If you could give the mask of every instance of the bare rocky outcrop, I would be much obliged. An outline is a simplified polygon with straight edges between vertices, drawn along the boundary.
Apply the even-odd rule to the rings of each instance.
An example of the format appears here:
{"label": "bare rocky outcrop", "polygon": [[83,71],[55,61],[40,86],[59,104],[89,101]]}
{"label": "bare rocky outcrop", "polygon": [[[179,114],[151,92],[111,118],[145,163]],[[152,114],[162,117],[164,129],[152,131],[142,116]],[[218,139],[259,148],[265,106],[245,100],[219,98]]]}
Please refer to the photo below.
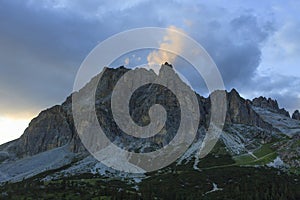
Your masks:
{"label": "bare rocky outcrop", "polygon": [[[32,120],[28,127],[20,138],[12,142],[0,146],[0,160],[4,160],[9,159],[13,156],[20,158],[31,156],[63,146],[67,146],[70,152],[77,154],[88,154],[82,143],[75,129],[72,114],[72,96],[69,96],[63,104],[52,107],[40,113],[36,118]],[[265,138],[266,133],[277,132],[281,132],[266,122],[252,107],[257,107],[271,111],[285,116],[289,116],[288,112],[283,109],[279,109],[277,101],[263,97],[256,98],[252,101],[243,99],[235,89],[227,93],[227,111],[225,127],[229,127],[233,124],[240,124],[251,127],[257,127],[257,131],[263,129],[261,138]],[[110,108],[110,100],[113,89],[115,85],[123,74],[130,70],[122,67],[116,69],[106,68],[103,72],[102,77],[98,84],[95,103],[99,122],[111,124],[107,114]],[[141,90],[136,93],[138,97],[134,100],[140,105],[149,107],[148,103],[154,103],[153,98],[163,98],[163,102],[167,105],[176,105],[175,100],[170,96],[164,97],[166,90],[160,87],[155,90]],[[199,129],[204,127],[207,128],[209,124],[210,114],[210,97],[206,98],[197,95],[200,112],[200,120]],[[134,106],[132,112],[132,116],[138,123],[145,124],[150,120],[147,112],[139,106]],[[91,88],[91,82],[97,81],[97,76],[82,89],[78,92],[88,92]],[[115,126],[111,126],[107,131],[112,134],[118,134],[117,130]],[[293,119],[299,119],[299,112],[294,112]],[[177,121],[173,121],[169,126],[176,127]],[[162,66],[172,69],[172,65],[167,64]],[[158,143],[165,143],[163,139],[154,141]],[[253,137],[258,137],[257,134],[253,134]],[[175,112],[171,116],[175,115],[179,114]],[[152,94],[153,91],[159,94]],[[248,134],[247,138],[252,136]],[[141,102],[147,102],[144,104]]]}
{"label": "bare rocky outcrop", "polygon": [[254,98],[252,102],[253,104],[253,106],[264,108],[269,110],[275,112],[279,113],[288,117],[290,117],[289,112],[287,111],[283,108],[280,109],[277,101],[270,98],[262,97]]}
{"label": "bare rocky outcrop", "polygon": [[293,113],[292,118],[292,119],[299,120],[300,120],[300,114],[299,110],[297,110]]}
{"label": "bare rocky outcrop", "polygon": [[[70,95],[62,105],[57,105],[40,113],[36,118],[32,120],[22,136],[15,143],[18,145],[12,145],[9,150],[20,157],[30,156],[59,147],[66,145],[68,145],[70,150],[75,153],[81,153],[86,151],[82,144],[74,126],[72,111],[72,99]],[[241,98],[237,91],[234,88],[231,92],[227,93],[227,98],[228,110],[226,120],[226,124],[243,124],[252,125],[268,129],[273,128],[263,121],[259,116],[251,107],[251,101]],[[107,113],[102,111],[111,109],[109,101],[113,88],[122,75],[126,73],[129,69],[121,67],[116,69],[105,68],[104,74],[99,82],[96,97],[96,105],[99,123],[100,122],[111,124],[107,120]],[[210,113],[210,98],[205,98],[198,96],[199,105],[201,116],[199,128],[201,126],[208,126]],[[138,94],[139,98],[137,102],[142,103],[142,101],[150,103],[156,98],[157,94],[151,94],[154,92],[159,93],[159,98],[163,97],[164,90],[159,88],[159,91],[141,90]],[[254,99],[253,104],[257,106],[268,107],[277,110],[278,106],[276,101],[268,100],[264,98]],[[134,107],[133,115],[137,120],[142,119],[147,120],[147,116],[141,117],[143,109],[140,109],[138,105]],[[165,104],[168,105],[174,104],[173,99],[168,97],[169,98],[165,98]],[[92,84],[88,83],[80,92],[89,91]],[[113,127],[109,131],[117,134],[118,130]],[[172,67],[168,64],[162,66],[161,72],[164,67]],[[98,79],[94,78],[90,82],[96,81]]]}
{"label": "bare rocky outcrop", "polygon": [[255,126],[269,130],[273,130],[272,126],[264,121],[252,108],[253,104],[254,103],[249,100],[247,100],[243,99],[235,89],[232,89],[227,95],[228,110],[227,111],[226,124],[243,124],[248,125]]}
{"label": "bare rocky outcrop", "polygon": [[61,106],[55,106],[51,108],[42,112],[34,119],[30,122],[29,126],[19,140],[19,154],[28,155],[30,156],[45,151],[62,146],[70,142],[73,134],[69,124],[66,119],[66,115]]}
{"label": "bare rocky outcrop", "polygon": [[278,149],[278,151],[277,151],[281,159],[287,164],[291,167],[295,168],[299,168],[300,166],[300,146],[299,148],[300,135],[298,134],[299,135],[294,135],[292,140],[286,141],[282,141],[274,145],[273,149],[274,148]]}

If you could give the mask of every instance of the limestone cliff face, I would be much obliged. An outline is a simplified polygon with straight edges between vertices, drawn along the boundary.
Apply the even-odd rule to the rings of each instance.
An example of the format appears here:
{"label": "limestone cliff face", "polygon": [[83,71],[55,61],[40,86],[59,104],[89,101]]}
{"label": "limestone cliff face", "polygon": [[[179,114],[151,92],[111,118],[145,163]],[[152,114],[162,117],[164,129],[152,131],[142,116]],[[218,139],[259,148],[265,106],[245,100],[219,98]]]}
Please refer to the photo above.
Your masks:
{"label": "limestone cliff face", "polygon": [[270,98],[267,99],[267,98],[260,96],[262,97],[256,98],[254,98],[253,101],[252,100],[254,106],[264,108],[269,110],[275,112],[282,114],[288,117],[290,117],[289,112],[284,109],[285,108],[280,109],[277,101]]}
{"label": "limestone cliff face", "polygon": [[269,130],[273,130],[272,126],[264,121],[252,108],[252,106],[256,104],[255,103],[248,100],[243,99],[235,89],[232,89],[227,95],[228,110],[227,111],[226,123],[227,125],[234,124],[241,124],[260,127],[261,128]]}
{"label": "limestone cliff face", "polygon": [[300,120],[300,115],[299,110],[297,110],[293,113],[292,118],[292,119],[299,120]]}
{"label": "limestone cliff face", "polygon": [[[61,147],[66,145],[71,152],[77,153],[81,152],[85,152],[85,149],[81,143],[79,138],[74,128],[73,123],[70,107],[68,99],[63,105],[57,105],[53,107],[41,112],[37,117],[32,120],[22,136],[7,147],[7,151],[15,156],[19,158],[30,156],[56,148]],[[65,105],[65,104],[69,105],[67,111]]]}
{"label": "limestone cliff face", "polygon": [[[13,142],[14,145],[9,145],[8,152],[22,158],[23,157],[30,156],[66,145],[71,152],[78,153],[88,153],[82,144],[74,126],[72,111],[72,99],[70,95],[62,105],[55,106],[42,112],[34,119],[33,119],[24,133],[19,139]],[[226,118],[226,125],[229,126],[232,124],[241,124],[258,127],[268,130],[275,130],[272,126],[263,120],[252,108],[254,106],[264,108],[289,117],[288,112],[283,109],[279,109],[278,104],[276,101],[262,97],[257,98],[252,101],[243,99],[234,89],[227,94],[227,102],[228,108]],[[110,124],[107,113],[110,108],[110,98],[114,87],[117,82],[129,69],[122,67],[115,69],[105,68],[104,73],[98,85],[95,102],[97,111],[98,119],[100,123],[106,123]],[[154,99],[161,99],[160,102],[170,105],[176,106],[176,101],[170,95],[164,96],[166,92],[164,88],[149,89],[139,90],[135,100],[135,106],[132,106],[132,116],[136,122],[144,125],[149,122],[149,116],[145,109],[138,105],[147,106],[144,108],[149,108],[150,104],[155,103]],[[203,126],[208,128],[210,112],[210,98],[205,98],[197,95],[201,117],[199,127]],[[85,92],[91,90],[91,82],[78,92]],[[113,126],[107,130],[112,134],[118,134],[117,129]],[[153,142],[164,143],[168,138],[158,138]],[[168,127],[176,127],[177,122],[173,120]],[[299,112],[294,112],[293,119],[299,119]],[[179,114],[175,112],[169,115],[174,117]],[[0,150],[8,146],[1,145]],[[167,67],[172,69],[169,64],[162,67]],[[98,80],[94,78],[90,82]]]}
{"label": "limestone cliff face", "polygon": [[251,125],[255,125],[259,123],[257,120],[258,116],[253,111],[251,108],[251,101],[242,99],[235,89],[231,89],[233,90],[227,94],[228,107],[227,118],[227,122],[230,123],[247,124]]}
{"label": "limestone cliff face", "polygon": [[28,155],[32,155],[58,147],[65,145],[71,141],[73,134],[69,124],[66,118],[66,114],[61,106],[55,106],[51,108],[42,112],[34,119],[30,122],[29,126],[21,137],[18,142],[18,154]]}

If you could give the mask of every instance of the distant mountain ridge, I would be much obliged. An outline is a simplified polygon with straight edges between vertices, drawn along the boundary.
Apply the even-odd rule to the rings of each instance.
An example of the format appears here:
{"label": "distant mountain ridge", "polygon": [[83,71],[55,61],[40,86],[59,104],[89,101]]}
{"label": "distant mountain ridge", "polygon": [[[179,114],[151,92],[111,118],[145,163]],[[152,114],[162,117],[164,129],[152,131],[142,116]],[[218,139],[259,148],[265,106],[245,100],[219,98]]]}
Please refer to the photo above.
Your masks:
{"label": "distant mountain ridge", "polygon": [[[81,142],[74,125],[72,113],[72,96],[69,96],[62,105],[57,105],[41,112],[37,117],[32,120],[22,136],[18,139],[0,146],[0,182],[11,181],[18,181],[41,173],[50,170],[58,169],[65,166],[65,169],[55,173],[52,177],[56,177],[58,173],[65,174],[77,174],[91,172],[105,174],[113,174],[114,170],[108,169],[92,158]],[[241,165],[245,165],[239,160],[250,155],[250,160],[254,158],[253,162],[262,161],[263,156],[267,156],[272,161],[277,157],[284,163],[284,167],[296,169],[300,169],[300,149],[299,145],[300,125],[300,116],[299,111],[295,111],[291,119],[288,112],[284,109],[279,107],[277,101],[263,97],[256,98],[251,101],[243,99],[235,89],[226,93],[227,97],[227,109],[226,121],[223,132],[221,136],[220,143],[216,148],[225,149],[226,153],[222,153],[230,156]],[[116,69],[106,68],[102,73],[102,77],[98,85],[96,100],[96,108],[100,110],[105,110],[106,102],[110,100],[111,95],[113,88],[122,75],[131,70],[121,67]],[[197,95],[201,117],[200,120],[198,138],[201,138],[205,134],[205,130],[208,126],[210,114],[210,97],[207,98]],[[182,161],[192,162],[195,169],[202,168],[196,155],[196,149],[201,147],[197,139],[185,154],[178,164]],[[259,151],[267,146],[272,155],[267,154],[260,157],[252,154]],[[150,93],[140,92],[144,99],[148,99],[155,98]],[[84,92],[89,89],[91,84],[89,83],[78,92]],[[105,115],[100,113],[97,120],[107,120]],[[162,65],[160,73],[170,67],[169,65]],[[169,99],[165,99],[166,103],[171,103]],[[94,77],[90,82],[97,81]],[[113,135],[115,130],[109,130]],[[138,117],[142,113],[136,113]],[[156,141],[158,145],[160,141]]]}

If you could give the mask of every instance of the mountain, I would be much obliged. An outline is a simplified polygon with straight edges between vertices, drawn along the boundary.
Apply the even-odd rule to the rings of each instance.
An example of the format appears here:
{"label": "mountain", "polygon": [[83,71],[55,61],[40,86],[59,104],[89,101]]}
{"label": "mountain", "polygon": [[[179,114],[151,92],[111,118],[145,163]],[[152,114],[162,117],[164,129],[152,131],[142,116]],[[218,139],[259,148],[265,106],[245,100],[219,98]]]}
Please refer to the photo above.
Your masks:
{"label": "mountain", "polygon": [[[169,166],[155,172],[140,174],[130,174],[112,169],[99,162],[86,150],[79,137],[75,127],[72,111],[72,96],[90,92],[93,84],[99,80],[95,102],[97,120],[106,127],[106,132],[115,144],[127,146],[130,151],[143,152],[162,147],[172,139],[172,134],[178,125],[178,102],[165,88],[150,84],[136,91],[129,106],[131,115],[135,122],[141,125],[147,125],[150,119],[148,112],[149,108],[157,102],[163,105],[169,113],[165,128],[151,142],[144,142],[130,147],[133,138],[122,135],[118,127],[114,124],[111,114],[111,102],[112,92],[119,79],[127,72],[141,69],[130,70],[122,67],[116,69],[106,68],[79,91],[69,96],[64,103],[45,110],[32,120],[22,136],[18,139],[7,143],[0,146],[0,177],[2,197],[10,198],[15,193],[21,196],[39,197],[42,193],[44,198],[50,198],[55,191],[63,200],[66,190],[72,192],[77,189],[86,198],[91,198],[93,194],[104,197],[111,197],[121,195],[135,199],[166,198],[159,188],[163,189],[165,195],[175,195],[173,199],[181,199],[185,197],[209,199],[235,199],[240,195],[255,199],[274,199],[278,198],[287,199],[296,199],[300,196],[299,192],[300,156],[300,116],[297,110],[291,117],[285,109],[279,107],[277,101],[269,98],[261,97],[251,100],[243,99],[235,89],[226,92],[227,100],[227,110],[225,124],[219,140],[213,150],[205,158],[200,158],[197,152],[201,147],[203,139],[210,122],[211,110],[211,96],[205,98],[197,94],[200,116],[197,137],[187,151],[174,163]],[[163,76],[166,71],[176,74],[171,65],[167,64],[161,66],[159,74]],[[181,81],[175,84],[181,84],[188,93],[191,89]],[[247,188],[255,189],[260,192],[249,194]],[[174,80],[169,79],[166,83],[173,84]],[[258,189],[257,184],[266,185]],[[100,191],[92,188],[101,186]],[[266,180],[262,179],[265,175]]]}
{"label": "mountain", "polygon": [[297,110],[293,113],[292,118],[296,120],[300,120],[300,115],[299,110]]}

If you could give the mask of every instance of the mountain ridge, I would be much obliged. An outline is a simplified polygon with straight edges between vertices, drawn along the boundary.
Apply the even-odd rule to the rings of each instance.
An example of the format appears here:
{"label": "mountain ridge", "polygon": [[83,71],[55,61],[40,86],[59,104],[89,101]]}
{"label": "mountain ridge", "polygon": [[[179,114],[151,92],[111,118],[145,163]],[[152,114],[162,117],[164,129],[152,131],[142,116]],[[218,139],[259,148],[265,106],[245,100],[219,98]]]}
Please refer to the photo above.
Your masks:
{"label": "mountain ridge", "polygon": [[[81,160],[89,157],[89,153],[83,145],[78,135],[73,121],[72,110],[72,97],[73,93],[61,105],[57,105],[43,111],[35,118],[32,120],[22,136],[18,139],[0,146],[0,169],[2,174],[6,173],[9,175],[0,177],[0,181],[17,180],[52,169],[58,168],[71,163],[75,160]],[[292,119],[285,109],[280,109],[276,100],[263,97],[256,98],[252,100],[243,99],[234,88],[230,92],[226,92],[227,98],[227,111],[224,130],[221,136],[221,141],[225,144],[225,148],[231,156],[236,157],[249,154],[262,147],[266,143],[276,143],[277,140],[288,140],[288,142],[281,144],[276,151],[276,155],[280,156],[282,160],[293,168],[298,168],[300,163],[292,161],[291,157],[298,161],[299,151],[297,146],[293,155],[288,155],[287,150],[282,148],[282,146],[293,146],[299,140],[298,136],[300,132],[300,122],[297,113],[292,115]],[[61,148],[65,155],[61,159],[67,161],[62,163],[53,163],[53,166],[43,166],[47,169],[31,173],[31,175],[22,171],[18,173],[11,173],[9,168],[10,164],[26,159],[30,162],[30,158],[36,158],[48,152],[61,152]],[[119,78],[131,69],[121,67],[116,69],[105,68],[101,75],[103,75],[98,85],[99,89],[97,91],[96,106],[99,105],[98,109],[104,109],[102,104],[110,99],[113,88]],[[198,137],[202,137],[209,124],[210,110],[210,96],[205,98],[197,94],[200,114],[199,132]],[[84,92],[90,89],[90,82],[97,81],[96,76],[92,80],[76,93]],[[196,159],[194,164],[196,170],[199,161],[195,156],[195,150],[185,156]],[[294,132],[286,133],[290,126],[293,128]],[[195,149],[199,148],[197,141],[193,144]],[[170,67],[168,64],[161,67]],[[19,171],[18,166],[14,170]],[[272,120],[269,120],[271,115]]]}

